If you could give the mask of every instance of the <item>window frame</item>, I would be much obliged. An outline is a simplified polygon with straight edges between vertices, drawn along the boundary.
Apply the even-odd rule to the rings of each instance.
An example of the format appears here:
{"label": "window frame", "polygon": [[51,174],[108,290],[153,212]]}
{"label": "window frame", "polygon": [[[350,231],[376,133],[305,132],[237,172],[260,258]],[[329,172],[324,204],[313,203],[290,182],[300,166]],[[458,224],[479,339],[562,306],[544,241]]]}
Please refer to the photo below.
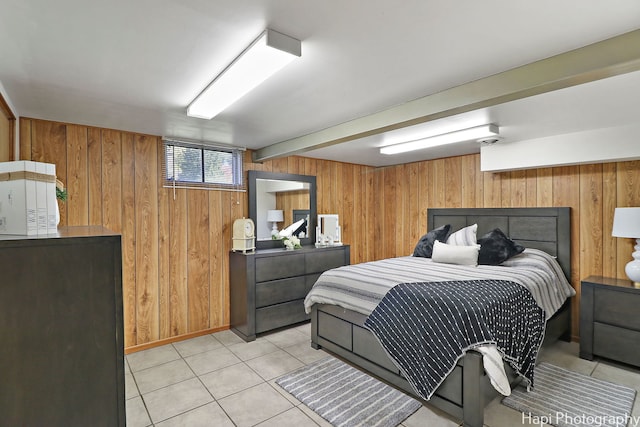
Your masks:
{"label": "window frame", "polygon": [[[178,188],[189,188],[218,190],[241,191],[246,191],[246,185],[244,177],[244,154],[245,148],[233,146],[229,146],[198,141],[198,142],[163,138],[162,143],[162,173],[163,187]],[[175,162],[175,147],[181,147],[191,149],[199,150],[200,167],[200,180],[196,181],[184,180],[176,180],[169,176],[170,171],[174,178],[176,173]],[[231,154],[232,169],[232,183],[216,182],[210,182],[206,180],[205,157],[207,152]],[[173,166],[173,170],[169,171],[169,147],[173,147],[171,166]]]}

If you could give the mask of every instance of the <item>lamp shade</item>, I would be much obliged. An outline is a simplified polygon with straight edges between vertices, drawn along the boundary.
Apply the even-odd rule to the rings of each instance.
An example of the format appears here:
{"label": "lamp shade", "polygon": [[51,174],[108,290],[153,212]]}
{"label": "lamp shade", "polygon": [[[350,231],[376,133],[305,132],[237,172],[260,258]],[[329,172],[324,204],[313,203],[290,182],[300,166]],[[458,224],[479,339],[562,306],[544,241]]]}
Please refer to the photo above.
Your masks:
{"label": "lamp shade", "polygon": [[268,210],[267,213],[267,221],[272,222],[279,222],[283,221],[283,211],[281,210]]}
{"label": "lamp shade", "polygon": [[613,225],[612,236],[616,237],[631,238],[640,238],[640,207],[625,207],[615,209]]}

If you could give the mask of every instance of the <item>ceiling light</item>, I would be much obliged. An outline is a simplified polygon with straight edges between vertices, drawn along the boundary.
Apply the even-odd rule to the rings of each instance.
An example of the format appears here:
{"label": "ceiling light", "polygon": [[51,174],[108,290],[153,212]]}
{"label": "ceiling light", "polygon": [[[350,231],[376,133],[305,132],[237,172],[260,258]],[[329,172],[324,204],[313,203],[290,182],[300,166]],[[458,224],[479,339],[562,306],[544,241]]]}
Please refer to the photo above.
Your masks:
{"label": "ceiling light", "polygon": [[480,139],[499,135],[499,129],[497,125],[493,124],[484,125],[460,130],[448,133],[402,143],[381,147],[380,154],[395,154],[427,148],[454,143]]}
{"label": "ceiling light", "polygon": [[267,29],[248,47],[191,102],[187,109],[188,116],[206,119],[211,119],[286,65],[294,59],[301,56],[301,42],[289,36]]}

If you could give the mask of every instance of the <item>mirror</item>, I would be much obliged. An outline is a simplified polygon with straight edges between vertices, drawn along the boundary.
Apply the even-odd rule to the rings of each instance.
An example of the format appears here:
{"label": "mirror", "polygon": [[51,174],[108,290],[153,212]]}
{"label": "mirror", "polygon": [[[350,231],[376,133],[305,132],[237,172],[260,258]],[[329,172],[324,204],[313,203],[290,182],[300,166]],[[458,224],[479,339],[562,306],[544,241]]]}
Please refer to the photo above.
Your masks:
{"label": "mirror", "polygon": [[[316,176],[276,173],[250,170],[248,176],[249,216],[255,223],[256,246],[258,249],[273,248],[284,248],[281,240],[272,238],[275,224],[277,231],[277,238],[286,235],[293,235],[300,237],[301,245],[311,245],[315,243],[316,219]],[[282,211],[282,221],[269,221],[269,219],[280,219],[280,214],[274,211]]]}
{"label": "mirror", "polygon": [[320,247],[338,245],[342,245],[341,238],[341,229],[339,223],[339,215],[335,214],[322,214],[318,216],[318,224],[316,232],[316,247]]}

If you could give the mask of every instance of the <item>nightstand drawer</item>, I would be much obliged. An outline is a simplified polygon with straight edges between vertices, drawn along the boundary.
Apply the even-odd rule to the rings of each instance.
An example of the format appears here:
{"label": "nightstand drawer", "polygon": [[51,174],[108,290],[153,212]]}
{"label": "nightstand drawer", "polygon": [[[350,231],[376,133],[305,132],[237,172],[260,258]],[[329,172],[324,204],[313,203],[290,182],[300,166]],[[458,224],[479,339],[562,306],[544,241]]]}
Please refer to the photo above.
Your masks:
{"label": "nightstand drawer", "polygon": [[291,278],[258,283],[256,285],[256,308],[304,298],[308,292],[306,284],[305,275]]}
{"label": "nightstand drawer", "polygon": [[640,366],[640,332],[595,322],[593,328],[594,338],[593,353],[603,357],[638,366]]}
{"label": "nightstand drawer", "polygon": [[636,330],[640,331],[640,317],[636,316],[640,305],[640,294],[636,294],[605,289],[597,288],[594,291],[594,321]]}

